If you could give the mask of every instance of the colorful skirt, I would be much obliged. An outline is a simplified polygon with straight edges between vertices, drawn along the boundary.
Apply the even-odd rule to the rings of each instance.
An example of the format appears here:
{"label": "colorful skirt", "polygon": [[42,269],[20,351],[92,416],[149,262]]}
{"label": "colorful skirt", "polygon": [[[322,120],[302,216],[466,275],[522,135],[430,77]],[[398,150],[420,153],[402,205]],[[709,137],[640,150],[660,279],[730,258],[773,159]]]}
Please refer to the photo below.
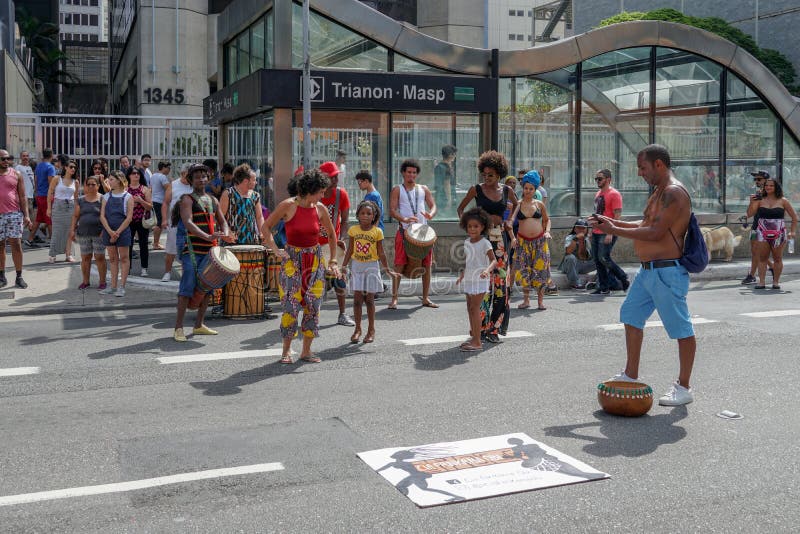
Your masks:
{"label": "colorful skirt", "polygon": [[280,273],[279,284],[279,295],[283,312],[281,317],[280,330],[283,338],[292,338],[296,336],[298,316],[302,309],[303,317],[300,327],[304,337],[317,337],[319,333],[319,313],[324,292],[325,276],[325,263],[321,255],[321,250],[319,246],[304,248],[295,247],[287,244],[284,249],[289,256],[284,262]]}
{"label": "colorful skirt", "polygon": [[550,269],[551,259],[547,240],[543,234],[536,238],[530,239],[518,235],[518,246],[514,256],[514,267],[516,271],[516,279],[520,284],[522,288],[537,288],[550,285],[551,280]]}

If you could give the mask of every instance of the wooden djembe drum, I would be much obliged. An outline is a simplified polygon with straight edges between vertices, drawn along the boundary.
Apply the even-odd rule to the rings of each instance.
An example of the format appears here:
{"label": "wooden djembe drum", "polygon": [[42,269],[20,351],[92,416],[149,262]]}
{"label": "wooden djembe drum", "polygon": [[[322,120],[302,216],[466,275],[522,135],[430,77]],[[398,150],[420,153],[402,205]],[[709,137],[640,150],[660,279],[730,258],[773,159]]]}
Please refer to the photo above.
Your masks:
{"label": "wooden djembe drum", "polygon": [[620,381],[606,381],[597,386],[598,391],[597,395],[599,404],[604,411],[611,414],[630,417],[637,417],[646,414],[651,408],[653,401],[653,395],[652,388],[646,384],[638,382]]}

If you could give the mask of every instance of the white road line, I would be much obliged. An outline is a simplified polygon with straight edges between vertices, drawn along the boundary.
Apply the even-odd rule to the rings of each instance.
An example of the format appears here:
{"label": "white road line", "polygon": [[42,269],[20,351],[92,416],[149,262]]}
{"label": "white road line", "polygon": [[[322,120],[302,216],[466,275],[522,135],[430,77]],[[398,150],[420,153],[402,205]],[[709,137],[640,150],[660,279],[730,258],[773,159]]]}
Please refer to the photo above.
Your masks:
{"label": "white road line", "polygon": [[[610,324],[598,325],[597,328],[607,331],[622,330],[624,329],[624,325],[621,323]],[[703,324],[716,323],[720,321],[707,319],[699,317],[694,317],[696,318],[691,318],[691,324]],[[663,327],[663,323],[660,321],[648,321],[644,324],[646,328],[651,327]]]}
{"label": "white road line", "polygon": [[157,358],[157,361],[162,364],[168,364],[187,363],[207,361],[224,360],[249,358],[281,356],[283,349],[267,349],[265,350],[255,350],[231,352],[220,353],[200,354],[180,356],[162,357]]}
{"label": "white road line", "polygon": [[0,369],[0,377],[18,376],[27,375],[37,374],[41,371],[40,367],[18,367],[16,368],[10,368]]}
{"label": "white road line", "polygon": [[[462,335],[452,336],[445,336],[424,338],[420,338],[397,340],[407,346],[425,345],[428,344],[435,344],[464,342],[469,335],[463,334]],[[511,331],[513,332],[508,332],[506,338],[518,338],[531,337],[535,335],[526,331]]]}
{"label": "white road line", "polygon": [[16,505],[51,500],[111,493],[117,493],[186,482],[223,477],[284,470],[284,466],[278,462],[200,471],[125,482],[38,492],[0,497],[0,506]]}
{"label": "white road line", "polygon": [[778,310],[774,311],[759,312],[743,313],[739,315],[750,317],[759,318],[778,317],[800,315],[800,310]]}

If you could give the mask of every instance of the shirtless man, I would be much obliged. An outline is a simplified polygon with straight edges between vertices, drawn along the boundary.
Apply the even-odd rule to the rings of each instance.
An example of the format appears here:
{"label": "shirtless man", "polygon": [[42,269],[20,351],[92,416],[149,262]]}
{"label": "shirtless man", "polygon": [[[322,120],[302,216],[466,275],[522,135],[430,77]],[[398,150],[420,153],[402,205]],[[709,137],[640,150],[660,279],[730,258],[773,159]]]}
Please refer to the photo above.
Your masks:
{"label": "shirtless man", "polygon": [[620,320],[625,325],[627,360],[625,370],[611,379],[637,382],[645,322],[656,309],[670,338],[678,340],[680,369],[678,379],[666,394],[659,399],[659,405],[674,406],[687,404],[693,401],[690,378],[696,351],[696,341],[686,301],[689,284],[688,272],[677,260],[682,255],[684,238],[689,224],[691,204],[687,191],[672,173],[670,156],[666,148],[660,145],[648,145],[637,154],[638,173],[653,189],[641,221],[629,222],[612,219],[599,214],[591,216],[590,223],[604,233],[633,239],[635,252],[641,261],[641,266],[620,310]]}

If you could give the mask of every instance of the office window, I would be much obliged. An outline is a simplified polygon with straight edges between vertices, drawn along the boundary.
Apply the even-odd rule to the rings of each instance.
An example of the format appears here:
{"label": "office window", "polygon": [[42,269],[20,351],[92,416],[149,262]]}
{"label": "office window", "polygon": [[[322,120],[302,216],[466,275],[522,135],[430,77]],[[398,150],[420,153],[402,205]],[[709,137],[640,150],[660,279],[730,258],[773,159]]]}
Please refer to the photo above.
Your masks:
{"label": "office window", "polygon": [[90,5],[95,7],[99,5],[99,0],[90,0]]}
{"label": "office window", "polygon": [[528,10],[527,13],[527,17],[531,18],[533,16],[533,12],[530,10]]}
{"label": "office window", "polygon": [[515,16],[516,12],[515,10],[509,10],[509,16]]}
{"label": "office window", "polygon": [[64,17],[63,23],[66,24],[72,24],[72,20],[71,19],[72,15],[68,13],[64,14],[62,14]]}
{"label": "office window", "polygon": [[521,41],[525,40],[523,34],[517,34],[516,36],[516,40]]}
{"label": "office window", "polygon": [[88,0],[81,0],[81,5],[86,6],[90,5],[88,4]]}
{"label": "office window", "polygon": [[516,13],[516,15],[520,17],[524,16],[524,10],[517,10]]}
{"label": "office window", "polygon": [[516,37],[515,34],[509,34],[508,37],[509,40],[515,40]]}
{"label": "office window", "polygon": [[90,15],[89,18],[89,24],[92,26],[98,26],[99,21],[98,18],[99,18],[98,15]]}
{"label": "office window", "polygon": [[528,42],[532,42],[532,37],[531,35],[527,35],[527,40]]}
{"label": "office window", "polygon": [[81,17],[81,24],[85,26],[89,24],[89,19],[88,14],[82,14]]}
{"label": "office window", "polygon": [[94,34],[90,35],[90,42],[98,42],[99,40],[99,39],[98,35]]}

